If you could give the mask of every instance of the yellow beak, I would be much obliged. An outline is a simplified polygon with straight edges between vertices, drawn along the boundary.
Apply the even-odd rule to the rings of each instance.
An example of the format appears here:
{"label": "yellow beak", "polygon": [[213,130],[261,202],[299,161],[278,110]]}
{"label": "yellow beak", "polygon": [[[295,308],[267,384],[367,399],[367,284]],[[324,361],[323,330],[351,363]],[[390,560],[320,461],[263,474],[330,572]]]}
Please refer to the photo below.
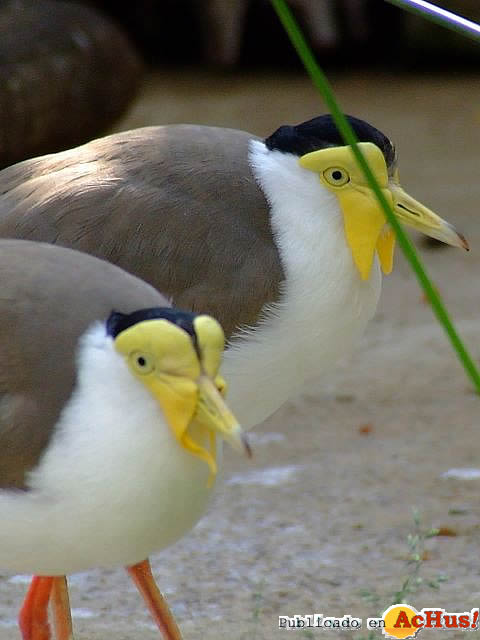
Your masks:
{"label": "yellow beak", "polygon": [[179,378],[162,376],[158,383],[151,386],[153,392],[163,409],[170,427],[181,445],[193,455],[203,460],[210,468],[211,474],[209,484],[217,473],[216,450],[216,435],[220,436],[225,440],[237,451],[251,457],[251,451],[247,438],[237,420],[227,406],[219,389],[225,389],[222,379],[213,381],[206,373],[201,373],[195,382]]}
{"label": "yellow beak", "polygon": [[457,231],[453,226],[416,200],[405,192],[399,184],[397,177],[389,180],[389,189],[392,196],[394,212],[401,221],[411,227],[427,235],[450,245],[469,250],[469,246],[464,236]]}
{"label": "yellow beak", "polygon": [[202,374],[197,380],[199,395],[196,411],[193,420],[199,424],[217,433],[231,445],[236,450],[241,453],[251,456],[251,450],[246,437],[239,424],[234,416],[227,406],[216,384],[206,374]]}

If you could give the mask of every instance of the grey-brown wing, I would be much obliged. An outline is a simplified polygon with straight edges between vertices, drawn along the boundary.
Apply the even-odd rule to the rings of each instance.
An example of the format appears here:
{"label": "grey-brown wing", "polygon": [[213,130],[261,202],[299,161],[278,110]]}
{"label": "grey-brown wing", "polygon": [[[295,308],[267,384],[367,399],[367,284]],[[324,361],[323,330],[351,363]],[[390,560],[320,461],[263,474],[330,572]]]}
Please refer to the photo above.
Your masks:
{"label": "grey-brown wing", "polygon": [[75,360],[78,337],[96,320],[104,321],[112,310],[128,313],[137,309],[168,304],[165,298],[150,286],[109,264],[79,253],[53,246],[0,239],[0,487],[21,488],[25,486],[26,473],[36,465],[49,440],[62,408],[70,396],[75,383]]}
{"label": "grey-brown wing", "polygon": [[174,125],[165,127],[149,127],[106,137],[73,150],[24,162],[0,172],[0,236],[40,240],[75,248],[108,260],[145,280],[170,297],[179,308],[208,312],[218,318],[228,337],[239,325],[254,325],[264,304],[278,300],[283,273],[277,249],[273,240],[267,203],[256,185],[247,161],[250,134],[226,129],[185,125]]}

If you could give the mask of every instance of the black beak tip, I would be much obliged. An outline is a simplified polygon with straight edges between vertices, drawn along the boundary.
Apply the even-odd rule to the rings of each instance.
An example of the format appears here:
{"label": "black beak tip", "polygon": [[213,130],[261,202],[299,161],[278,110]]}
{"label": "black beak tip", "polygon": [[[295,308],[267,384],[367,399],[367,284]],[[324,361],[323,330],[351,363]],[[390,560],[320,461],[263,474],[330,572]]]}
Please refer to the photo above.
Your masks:
{"label": "black beak tip", "polygon": [[463,247],[466,251],[470,251],[470,248],[468,242],[465,237],[461,234],[460,233],[458,234],[462,242]]}

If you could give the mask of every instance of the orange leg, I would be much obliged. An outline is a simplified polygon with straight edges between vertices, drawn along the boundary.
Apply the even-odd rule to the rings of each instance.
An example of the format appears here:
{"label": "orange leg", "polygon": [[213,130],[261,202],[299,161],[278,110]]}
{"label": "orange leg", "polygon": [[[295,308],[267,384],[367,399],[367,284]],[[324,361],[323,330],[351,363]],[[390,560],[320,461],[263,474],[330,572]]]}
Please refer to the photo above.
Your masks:
{"label": "orange leg", "polygon": [[71,613],[67,581],[65,576],[58,576],[53,579],[51,598],[54,617],[54,623],[56,640],[73,640],[73,635]]}
{"label": "orange leg", "polygon": [[148,559],[135,565],[126,568],[141,594],[150,612],[165,640],[182,640],[181,633],[167,604],[156,584],[153,577]]}
{"label": "orange leg", "polygon": [[34,576],[19,614],[19,624],[23,640],[50,640],[50,630],[48,622],[48,605],[54,578],[52,577]]}

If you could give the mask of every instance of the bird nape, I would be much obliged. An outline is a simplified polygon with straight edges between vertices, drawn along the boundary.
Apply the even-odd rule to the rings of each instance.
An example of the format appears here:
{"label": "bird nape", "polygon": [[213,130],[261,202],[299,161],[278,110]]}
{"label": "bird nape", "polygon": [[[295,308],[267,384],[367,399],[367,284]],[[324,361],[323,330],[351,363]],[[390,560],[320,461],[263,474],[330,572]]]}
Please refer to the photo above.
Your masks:
{"label": "bird nape", "polygon": [[3,410],[0,414],[0,566],[4,571],[35,573],[18,619],[23,640],[47,640],[51,637],[48,619],[48,604],[52,602],[57,640],[70,640],[73,633],[65,574],[100,566],[125,565],[165,639],[179,640],[182,636],[151,574],[148,555],[170,545],[188,531],[203,514],[211,494],[218,469],[218,455],[223,439],[248,456],[250,449],[241,428],[224,401],[226,384],[219,371],[225,339],[220,324],[210,316],[171,309],[165,297],[146,283],[108,263],[69,249],[20,240],[0,240],[0,278],[3,284],[0,300],[0,374]]}

